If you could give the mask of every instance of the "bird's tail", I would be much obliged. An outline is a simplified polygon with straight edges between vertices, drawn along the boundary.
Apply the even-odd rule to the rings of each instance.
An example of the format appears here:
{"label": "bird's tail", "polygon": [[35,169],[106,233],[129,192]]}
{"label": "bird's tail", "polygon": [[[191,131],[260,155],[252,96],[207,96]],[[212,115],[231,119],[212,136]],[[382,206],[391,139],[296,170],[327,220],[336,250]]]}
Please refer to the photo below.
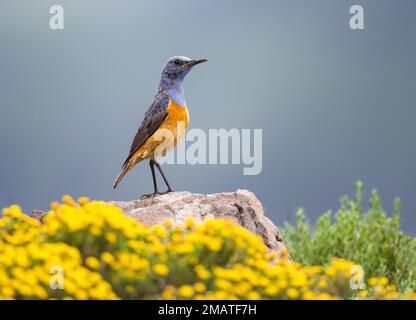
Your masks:
{"label": "bird's tail", "polygon": [[117,187],[123,178],[126,173],[127,173],[129,169],[128,170],[128,166],[123,166],[122,170],[119,175],[116,179],[113,185],[114,190],[116,187],[117,189]]}

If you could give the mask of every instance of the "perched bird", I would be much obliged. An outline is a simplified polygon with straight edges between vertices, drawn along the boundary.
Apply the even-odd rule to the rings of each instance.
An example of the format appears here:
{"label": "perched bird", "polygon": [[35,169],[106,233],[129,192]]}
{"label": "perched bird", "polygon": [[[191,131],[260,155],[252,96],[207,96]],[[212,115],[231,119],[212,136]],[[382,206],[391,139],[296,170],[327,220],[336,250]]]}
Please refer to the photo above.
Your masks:
{"label": "perched bird", "polygon": [[[183,135],[188,126],[189,120],[189,115],[185,100],[183,82],[185,77],[192,68],[196,65],[208,61],[205,59],[192,59],[182,56],[174,56],[167,61],[164,66],[162,71],[160,83],[157,91],[149,107],[145,113],[144,118],[133,140],[128,157],[124,163],[121,172],[115,181],[113,187],[117,187],[127,172],[137,164],[144,160],[149,160],[150,167],[152,175],[154,188],[154,193],[142,196],[142,198],[152,197],[156,195],[171,192],[172,189],[165,176],[157,160],[175,147],[178,141]],[[167,191],[162,193],[158,191],[155,170],[155,165],[160,173],[167,187]]]}

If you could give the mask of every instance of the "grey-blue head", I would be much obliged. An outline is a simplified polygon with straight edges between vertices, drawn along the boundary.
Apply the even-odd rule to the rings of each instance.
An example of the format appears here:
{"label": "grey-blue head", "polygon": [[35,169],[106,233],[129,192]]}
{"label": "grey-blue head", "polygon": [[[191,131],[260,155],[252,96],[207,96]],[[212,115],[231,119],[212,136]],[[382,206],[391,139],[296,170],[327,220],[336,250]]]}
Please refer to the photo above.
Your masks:
{"label": "grey-blue head", "polygon": [[172,88],[182,82],[185,77],[192,68],[192,67],[196,65],[208,61],[205,59],[193,59],[183,56],[174,56],[167,60],[164,66],[161,77],[161,83],[160,85],[162,89],[168,90]]}

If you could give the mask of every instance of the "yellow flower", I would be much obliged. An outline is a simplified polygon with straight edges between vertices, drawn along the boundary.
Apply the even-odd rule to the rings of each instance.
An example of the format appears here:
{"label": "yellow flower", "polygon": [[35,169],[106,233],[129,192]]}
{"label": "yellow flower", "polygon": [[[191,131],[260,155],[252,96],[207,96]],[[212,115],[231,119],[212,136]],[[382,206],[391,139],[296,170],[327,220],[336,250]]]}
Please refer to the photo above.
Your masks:
{"label": "yellow flower", "polygon": [[288,249],[286,247],[282,247],[284,248],[281,248],[280,253],[281,256],[284,257],[288,255]]}
{"label": "yellow flower", "polygon": [[100,236],[102,232],[100,228],[94,225],[93,224],[90,228],[90,234],[96,237]]}
{"label": "yellow flower", "polygon": [[83,206],[90,202],[90,199],[87,197],[80,197],[78,200],[79,205]]}
{"label": "yellow flower", "polygon": [[79,290],[78,289],[75,293],[75,298],[78,300],[84,300],[88,299],[88,295],[85,291]]}
{"label": "yellow flower", "polygon": [[107,234],[106,232],[105,238],[109,243],[113,244],[117,242],[117,236],[112,232],[108,232]]}
{"label": "yellow flower", "polygon": [[153,266],[153,270],[157,275],[164,276],[168,275],[169,271],[169,269],[166,265],[158,263]]}
{"label": "yellow flower", "polygon": [[315,300],[316,298],[316,294],[312,291],[306,291],[303,295],[303,299],[306,300]]}
{"label": "yellow flower", "polygon": [[261,299],[261,297],[259,293],[254,291],[252,291],[248,293],[247,298],[250,300],[257,300]]}
{"label": "yellow flower", "polygon": [[299,291],[294,288],[289,288],[287,291],[287,296],[291,299],[297,299],[299,296]]}
{"label": "yellow flower", "polygon": [[194,292],[192,286],[188,285],[183,285],[179,288],[178,292],[179,296],[183,298],[191,298],[193,296]]}
{"label": "yellow flower", "polygon": [[238,295],[245,296],[251,289],[251,285],[249,283],[245,282],[240,282],[234,287],[233,292]]}
{"label": "yellow flower", "polygon": [[326,269],[326,274],[331,277],[335,276],[337,273],[337,271],[335,267],[331,266]]}
{"label": "yellow flower", "polygon": [[374,277],[368,279],[368,283],[370,286],[374,286],[378,285],[379,281],[379,279]]}
{"label": "yellow flower", "polygon": [[300,272],[297,272],[296,274],[292,276],[292,279],[291,284],[295,287],[303,287],[307,286],[308,282],[307,278],[305,274]]}
{"label": "yellow flower", "polygon": [[163,291],[161,295],[163,299],[167,300],[171,300],[174,299],[174,287],[170,286],[167,286],[164,291]]}
{"label": "yellow flower", "polygon": [[210,276],[210,272],[202,265],[198,265],[195,267],[195,271],[198,277],[202,280],[207,280]]}
{"label": "yellow flower", "polygon": [[94,257],[88,257],[86,260],[86,265],[93,269],[98,269],[98,268],[100,265],[100,263],[98,259]]}
{"label": "yellow flower", "polygon": [[163,239],[164,238],[166,238],[168,234],[167,233],[165,229],[161,226],[159,225],[155,225],[153,228],[153,230],[156,236]]}
{"label": "yellow flower", "polygon": [[172,235],[171,240],[172,242],[176,242],[177,243],[182,241],[182,236],[180,235],[182,234],[176,233]]}
{"label": "yellow flower", "polygon": [[318,284],[320,288],[327,288],[328,286],[328,284],[326,280],[322,279],[321,279]]}
{"label": "yellow flower", "polygon": [[14,288],[10,286],[6,286],[2,288],[1,289],[1,294],[7,297],[13,297],[13,296],[15,292]]}
{"label": "yellow flower", "polygon": [[69,206],[74,206],[75,204],[75,203],[72,197],[68,195],[64,195],[62,198],[62,202]]}
{"label": "yellow flower", "polygon": [[110,263],[114,262],[115,258],[114,257],[111,253],[107,252],[103,252],[101,256],[102,261],[103,261],[108,264],[110,264]]}
{"label": "yellow flower", "polygon": [[54,201],[50,203],[50,206],[52,210],[57,210],[59,207],[59,203],[56,201]]}
{"label": "yellow flower", "polygon": [[185,221],[185,226],[187,229],[191,229],[194,225],[195,224],[193,219],[191,218],[187,218]]}
{"label": "yellow flower", "polygon": [[219,238],[210,238],[206,243],[207,246],[210,251],[216,252],[220,251],[222,247],[222,243],[223,241]]}
{"label": "yellow flower", "polygon": [[[355,296],[349,288],[350,269],[354,262],[336,258],[332,258],[327,268],[320,266],[304,266],[297,262],[292,262],[278,254],[270,254],[260,237],[229,221],[218,219],[206,220],[199,225],[188,219],[183,226],[172,227],[172,223],[147,227],[125,216],[121,209],[103,202],[91,201],[84,197],[78,199],[78,205],[70,196],[64,196],[63,204],[53,203],[51,211],[45,216],[42,224],[24,214],[16,204],[2,210],[4,215],[0,220],[0,299],[119,299],[113,291],[113,286],[122,299],[146,299],[150,298],[179,299],[321,299],[416,299],[415,291],[400,293],[387,277],[369,278],[369,291],[360,290]],[[59,284],[62,276],[62,290],[50,290],[50,281],[54,278],[54,285]],[[50,268],[61,267],[64,275]],[[178,289],[172,283],[182,283]],[[289,255],[284,248],[282,256]],[[175,276],[166,277],[169,273]]]}
{"label": "yellow flower", "polygon": [[206,291],[206,287],[205,284],[201,283],[203,282],[199,282],[194,284],[194,288],[195,292],[200,293],[204,293],[202,292]]}
{"label": "yellow flower", "polygon": [[334,297],[327,293],[321,293],[323,294],[319,294],[317,297],[317,300],[334,300]]}
{"label": "yellow flower", "polygon": [[222,290],[229,290],[232,286],[232,285],[229,281],[222,279],[217,279],[215,282],[216,287]]}
{"label": "yellow flower", "polygon": [[283,279],[279,280],[277,283],[277,287],[281,289],[285,289],[288,285],[288,284],[287,280]]}
{"label": "yellow flower", "polygon": [[167,228],[173,227],[172,226],[172,221],[169,219],[165,219],[163,222],[163,226]]}
{"label": "yellow flower", "polygon": [[379,280],[380,285],[385,286],[389,283],[389,282],[388,278],[384,277],[381,277]]}
{"label": "yellow flower", "polygon": [[267,295],[272,296],[276,295],[279,291],[279,289],[276,285],[272,285],[267,287],[266,286],[265,292]]}

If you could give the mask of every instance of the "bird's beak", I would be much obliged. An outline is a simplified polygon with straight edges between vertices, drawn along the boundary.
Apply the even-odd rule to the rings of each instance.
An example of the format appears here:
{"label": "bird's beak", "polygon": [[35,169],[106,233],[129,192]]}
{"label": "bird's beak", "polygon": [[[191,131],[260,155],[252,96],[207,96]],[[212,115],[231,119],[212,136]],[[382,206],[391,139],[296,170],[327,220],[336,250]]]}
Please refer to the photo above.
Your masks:
{"label": "bird's beak", "polygon": [[200,59],[196,60],[193,60],[187,63],[182,66],[183,69],[192,67],[198,64],[203,63],[209,61],[206,59]]}

